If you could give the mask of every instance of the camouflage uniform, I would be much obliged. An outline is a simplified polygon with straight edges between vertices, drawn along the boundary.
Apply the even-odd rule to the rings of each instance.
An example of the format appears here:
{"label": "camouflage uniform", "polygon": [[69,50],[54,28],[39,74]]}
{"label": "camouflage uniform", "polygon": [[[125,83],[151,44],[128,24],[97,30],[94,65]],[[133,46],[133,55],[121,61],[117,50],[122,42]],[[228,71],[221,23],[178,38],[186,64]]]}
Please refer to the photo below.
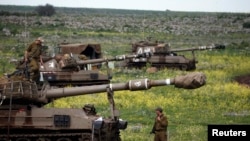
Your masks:
{"label": "camouflage uniform", "polygon": [[153,133],[155,134],[154,139],[154,141],[167,141],[167,136],[166,132],[167,132],[168,121],[167,117],[163,114],[161,115],[160,116],[160,120],[158,120],[158,114],[155,118],[155,121],[152,132]]}
{"label": "camouflage uniform", "polygon": [[35,43],[37,42],[32,42],[34,43],[30,44],[26,50],[28,54],[27,53],[28,65],[29,71],[31,79],[34,81],[38,81],[39,79],[39,66],[40,66],[39,64],[40,56],[42,52],[42,45],[40,44]]}

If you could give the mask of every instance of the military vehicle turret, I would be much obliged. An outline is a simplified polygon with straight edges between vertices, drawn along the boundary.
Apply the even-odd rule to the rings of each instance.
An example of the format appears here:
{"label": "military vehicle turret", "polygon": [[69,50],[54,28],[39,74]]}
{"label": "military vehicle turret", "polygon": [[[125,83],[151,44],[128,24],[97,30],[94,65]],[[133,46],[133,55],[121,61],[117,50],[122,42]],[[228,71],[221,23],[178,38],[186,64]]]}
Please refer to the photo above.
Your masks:
{"label": "military vehicle turret", "polygon": [[[223,49],[226,47],[223,45],[217,45],[203,46],[184,49],[186,48],[178,49],[171,49],[169,44],[156,42],[141,41],[132,44],[132,54],[139,54],[144,53],[148,54],[148,56],[143,58],[144,57],[138,58],[134,58],[127,60],[123,61],[121,67],[136,68],[140,68],[145,67],[148,63],[151,67],[162,68],[166,68],[164,67],[171,68],[175,68],[186,71],[192,70],[196,70],[196,65],[198,62],[195,57],[194,52],[194,51],[199,50]],[[191,59],[186,58],[184,55],[178,55],[177,52],[184,52],[186,51],[192,51],[192,54],[193,58]]]}
{"label": "military vehicle turret", "polygon": [[[206,81],[206,77],[203,73],[197,72],[195,73],[191,73],[183,76],[179,76],[162,80],[151,80],[147,79],[131,80],[126,83],[104,84],[88,86],[84,86],[56,88],[48,83],[44,83],[44,87],[42,89],[38,89],[36,83],[28,81],[7,79],[2,79],[0,86],[0,141],[10,141],[8,140],[17,141],[121,141],[120,130],[126,129],[128,122],[120,119],[118,109],[116,109],[113,95],[115,91],[130,90],[130,91],[145,90],[158,86],[173,85],[177,88],[192,89],[198,88],[204,85]],[[87,104],[81,109],[53,108],[46,108],[45,105],[52,102],[57,99],[64,97],[68,97],[80,95],[101,93],[102,92],[107,92],[108,101],[110,102],[110,107],[111,113],[110,118],[105,118],[97,114],[94,105]]]}

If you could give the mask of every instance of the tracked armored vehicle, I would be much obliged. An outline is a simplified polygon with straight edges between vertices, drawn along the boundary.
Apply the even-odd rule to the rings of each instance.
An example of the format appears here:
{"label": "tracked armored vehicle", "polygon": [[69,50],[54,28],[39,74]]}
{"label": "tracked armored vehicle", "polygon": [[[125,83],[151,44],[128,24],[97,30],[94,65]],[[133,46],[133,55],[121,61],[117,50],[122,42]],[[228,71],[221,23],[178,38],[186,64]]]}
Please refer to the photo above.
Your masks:
{"label": "tracked armored vehicle", "polygon": [[[88,63],[89,60],[102,58],[101,45],[99,44],[80,44],[82,43],[75,44],[63,43],[54,48],[52,55],[43,55],[44,64],[40,67],[40,75],[42,75],[44,80],[48,81],[51,86],[58,86],[62,87],[70,85],[77,86],[89,85],[98,84],[105,84],[109,83],[110,79],[108,75],[101,73],[98,69],[101,63],[95,64]],[[83,61],[88,62],[85,64],[80,64],[76,62]]]}
{"label": "tracked armored vehicle", "polygon": [[[196,69],[196,65],[198,62],[195,57],[194,51],[199,50],[206,50],[219,49],[223,49],[226,47],[223,45],[218,45],[202,46],[193,48],[189,48],[185,49],[186,48],[180,49],[171,49],[169,44],[156,42],[140,41],[141,42],[133,43],[132,46],[132,50],[131,54],[139,54],[144,53],[148,54],[148,56],[143,58],[134,58],[127,60],[123,61],[121,67],[135,68],[139,68],[139,69],[148,65],[152,67],[155,67],[160,69],[163,68],[171,68],[183,70],[185,71],[194,70]],[[180,52],[184,52],[187,51],[192,51],[192,54],[193,58],[191,59],[186,58],[184,55],[179,55],[176,53]]]}
{"label": "tracked armored vehicle", "polygon": [[[44,80],[42,89],[38,89],[35,82],[26,81],[8,78],[1,79],[0,90],[0,141],[81,141],[121,141],[120,130],[125,130],[127,126],[127,121],[120,119],[118,110],[115,106],[114,95],[114,91],[131,90],[129,91],[146,90],[158,86],[173,85],[177,88],[193,89],[198,88],[204,85],[206,81],[206,76],[202,73],[196,72],[198,73],[193,73],[183,76],[179,76],[162,80],[151,80],[147,79],[131,80],[125,83],[105,84],[97,84],[89,86],[59,87],[52,86]],[[110,104],[110,109],[111,113],[109,118],[105,118],[98,114],[94,106],[90,104],[85,105],[82,109],[50,108],[43,107],[57,99],[64,97],[68,97],[80,95],[101,93],[102,92],[107,92],[108,100]]]}
{"label": "tracked armored vehicle", "polygon": [[[143,54],[129,55],[120,55],[110,58],[103,58],[101,52],[101,46],[98,44],[62,44],[57,47],[52,51],[50,51],[54,53],[43,53],[43,63],[40,68],[40,80],[36,81],[44,81],[48,82],[52,86],[60,87],[71,86],[79,86],[99,84],[108,84],[112,76],[109,71],[108,62],[113,61],[120,61],[128,59],[137,58],[143,57]],[[17,67],[17,71],[9,75],[10,78],[13,74],[16,78],[16,74],[20,74],[22,78],[23,71],[28,70],[27,66],[22,59]],[[99,70],[99,69],[103,63],[106,64],[107,70],[107,74]]]}

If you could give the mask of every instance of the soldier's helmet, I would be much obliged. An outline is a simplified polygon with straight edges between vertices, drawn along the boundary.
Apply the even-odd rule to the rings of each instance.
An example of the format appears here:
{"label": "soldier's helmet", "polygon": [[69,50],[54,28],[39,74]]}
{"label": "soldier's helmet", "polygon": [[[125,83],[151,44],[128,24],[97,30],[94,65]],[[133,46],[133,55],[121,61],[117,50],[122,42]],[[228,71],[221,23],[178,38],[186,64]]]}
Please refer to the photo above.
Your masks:
{"label": "soldier's helmet", "polygon": [[44,41],[45,40],[41,37],[38,37],[36,40],[36,41],[40,41],[42,44]]}
{"label": "soldier's helmet", "polygon": [[160,107],[158,107],[154,110],[156,111],[163,112],[163,109]]}
{"label": "soldier's helmet", "polygon": [[77,57],[82,60],[87,60],[88,59],[86,55],[85,55],[82,54]]}
{"label": "soldier's helmet", "polygon": [[63,58],[66,59],[70,59],[70,55],[68,54],[64,54]]}

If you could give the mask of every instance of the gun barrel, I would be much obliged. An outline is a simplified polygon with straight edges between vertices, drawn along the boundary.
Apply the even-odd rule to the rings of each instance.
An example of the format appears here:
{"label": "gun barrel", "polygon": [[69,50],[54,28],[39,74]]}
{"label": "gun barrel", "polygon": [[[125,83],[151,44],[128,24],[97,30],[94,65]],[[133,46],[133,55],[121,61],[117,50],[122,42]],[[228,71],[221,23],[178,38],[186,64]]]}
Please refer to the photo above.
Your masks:
{"label": "gun barrel", "polygon": [[204,85],[206,81],[206,77],[204,73],[195,72],[186,75],[173,78],[171,78],[160,80],[138,79],[140,80],[131,80],[125,83],[105,84],[101,85],[85,86],[80,87],[64,88],[60,88],[48,90],[45,91],[42,97],[38,98],[37,100],[42,102],[47,101],[50,99],[54,99],[64,97],[74,96],[81,95],[97,93],[106,92],[108,88],[113,91],[130,90],[130,91],[145,90],[149,89],[152,87],[162,86],[171,85],[175,85],[175,87],[180,88],[189,89],[193,89],[198,88]]}
{"label": "gun barrel", "polygon": [[182,49],[173,49],[169,51],[173,52],[180,52],[189,51],[200,50],[215,49],[225,49],[225,46],[224,45],[220,45],[214,44],[216,45],[205,46],[201,46],[192,48],[188,48],[184,49],[186,48]]}
{"label": "gun barrel", "polygon": [[75,87],[66,87],[62,88],[44,87],[45,88],[37,91],[37,85],[34,83],[18,81],[13,81],[0,84],[0,104],[1,100],[5,99],[5,104],[9,102],[11,98],[15,103],[25,104],[26,102],[36,104],[46,104],[55,99],[66,97],[81,95],[92,94],[111,91],[115,91],[128,90],[132,91],[143,90],[147,90],[152,87],[163,86],[173,85],[177,88],[191,89],[195,89],[200,87],[204,85],[206,81],[206,75],[200,72],[194,72],[188,74],[171,78],[159,80],[141,79],[135,80],[131,80],[125,83],[106,84],[98,85],[85,86]]}
{"label": "gun barrel", "polygon": [[168,85],[173,85],[173,79],[159,80],[140,79],[138,80],[131,80],[126,83],[121,83],[109,84],[89,86],[78,87],[70,88],[65,88],[55,89],[49,90],[46,92],[47,98],[59,98],[63,96],[72,96],[88,94],[106,92],[107,90],[107,88],[109,88],[113,91],[129,90],[131,91],[142,90],[146,90],[151,88],[152,87]]}
{"label": "gun barrel", "polygon": [[78,65],[91,64],[106,62],[115,61],[121,61],[126,59],[137,58],[141,56],[139,55],[118,55],[118,56],[111,58],[102,58],[98,59],[84,60],[77,61],[77,63]]}

